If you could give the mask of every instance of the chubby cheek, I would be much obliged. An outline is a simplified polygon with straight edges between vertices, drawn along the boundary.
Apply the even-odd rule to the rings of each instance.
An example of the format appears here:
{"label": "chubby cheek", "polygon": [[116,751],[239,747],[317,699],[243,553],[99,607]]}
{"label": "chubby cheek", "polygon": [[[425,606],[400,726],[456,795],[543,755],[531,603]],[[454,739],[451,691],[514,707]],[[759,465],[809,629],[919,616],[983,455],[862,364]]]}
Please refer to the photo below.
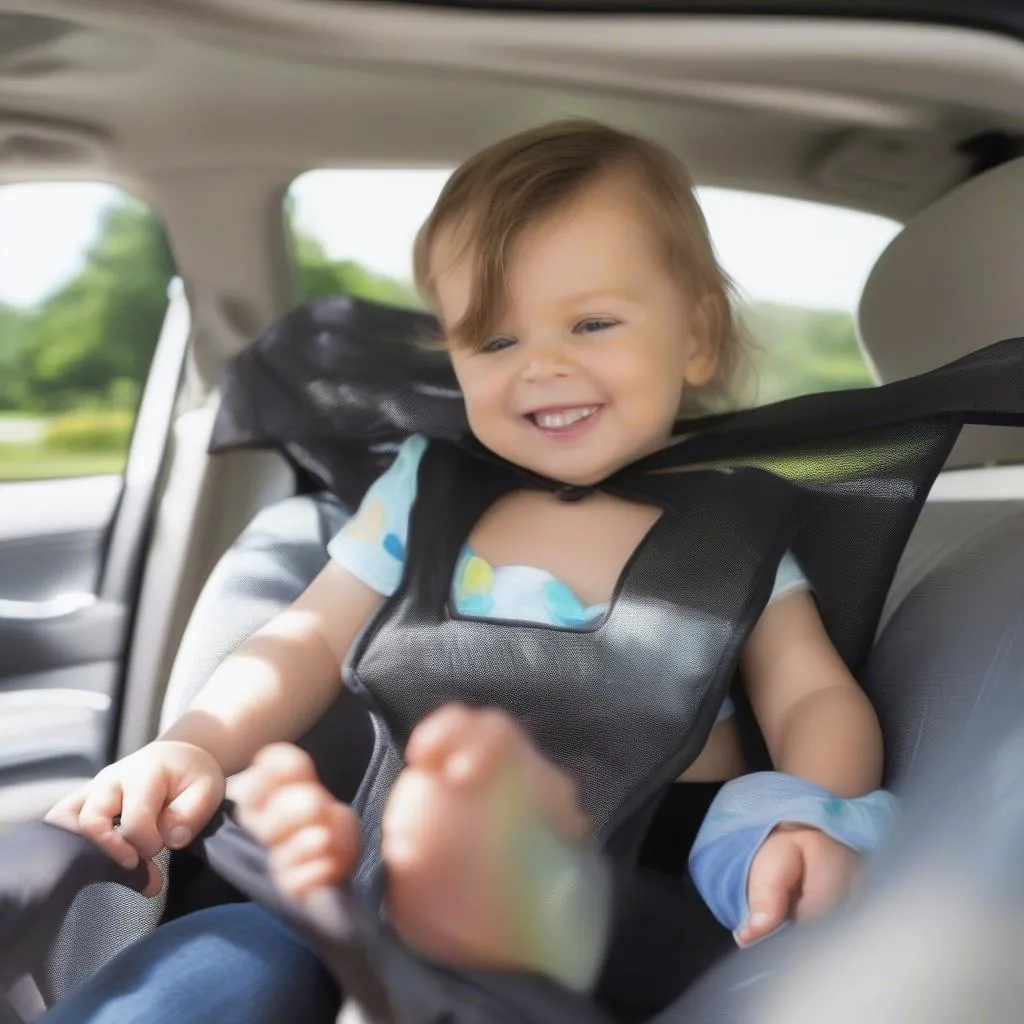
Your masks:
{"label": "chubby cheek", "polygon": [[682,386],[682,371],[678,361],[670,356],[658,359],[638,359],[627,355],[608,362],[601,372],[606,392],[612,399],[620,418],[640,428],[673,423],[678,411]]}
{"label": "chubby cheek", "polygon": [[492,447],[491,441],[507,433],[510,425],[508,417],[500,407],[476,397],[466,401],[467,418],[471,429],[478,439]]}
{"label": "chubby cheek", "polygon": [[509,397],[503,381],[498,375],[457,369],[457,374],[464,397],[468,421],[473,433],[485,444],[496,435],[506,432],[512,426],[516,426],[509,410]]}

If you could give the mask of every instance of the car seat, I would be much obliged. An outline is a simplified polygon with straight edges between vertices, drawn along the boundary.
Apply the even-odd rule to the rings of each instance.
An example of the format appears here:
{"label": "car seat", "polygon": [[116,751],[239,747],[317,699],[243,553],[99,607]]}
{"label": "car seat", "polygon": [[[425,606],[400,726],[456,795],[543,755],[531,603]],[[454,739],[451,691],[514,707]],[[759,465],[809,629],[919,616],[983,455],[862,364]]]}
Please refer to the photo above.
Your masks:
{"label": "car seat", "polygon": [[[927,507],[905,553],[891,593],[884,626],[863,680],[882,721],[887,751],[887,783],[899,787],[922,755],[968,719],[984,687],[1002,685],[1008,668],[1000,653],[1021,623],[1023,609],[1012,600],[1024,578],[1024,561],[1014,553],[1024,549],[1024,500],[935,502]],[[863,302],[862,334],[882,375],[904,349],[914,308],[927,306],[929,345],[916,351],[919,365],[900,367],[909,373],[997,338],[1024,334],[1024,313],[1016,286],[1004,277],[996,288],[991,258],[1006,266],[1019,265],[1024,248],[1024,161],[1015,161],[975,178],[924,212],[894,240],[869,281]],[[176,717],[224,656],[300,592],[326,561],[326,543],[348,514],[334,497],[312,492],[264,509],[223,557],[204,588],[183,641],[163,710],[163,721]],[[165,910],[175,915],[208,900],[234,898],[228,887],[217,885],[184,855],[174,855],[171,899],[147,901],[121,886],[104,883],[89,887],[76,897],[45,961],[32,974],[45,1003],[50,1004],[156,923]],[[363,709],[346,693],[303,741],[334,794],[345,800],[354,794],[371,748],[370,729]],[[1011,431],[1006,442],[1024,450],[1024,431]],[[978,290],[965,289],[964,279],[980,281]],[[965,458],[966,439],[953,458]]]}
{"label": "car seat", "polygon": [[872,860],[864,896],[830,918],[794,929],[711,968],[656,1024],[715,1021],[723,1024],[852,1024],[868,1020],[882,1024],[989,1024],[1019,1020],[1024,983],[1018,968],[1024,934],[1024,694],[1020,669],[1024,659],[1024,519],[1019,512],[989,523],[931,567],[899,607],[877,641],[863,680],[879,711],[891,754],[887,763],[888,784],[901,792],[903,820],[893,842]]}
{"label": "car seat", "polygon": [[[293,496],[262,510],[216,564],[194,608],[176,660],[162,709],[161,727],[180,715],[223,658],[300,594],[327,561],[326,543],[341,527],[349,514],[335,497],[321,492]],[[152,901],[116,884],[105,883],[88,887],[75,897],[48,957],[34,977],[48,1006],[162,919],[235,897],[233,891],[187,854],[175,856],[170,875],[174,882]],[[359,784],[373,743],[368,717],[354,696],[345,692],[299,743],[311,754],[324,781],[340,799],[351,799]],[[165,852],[162,867],[170,860]]]}

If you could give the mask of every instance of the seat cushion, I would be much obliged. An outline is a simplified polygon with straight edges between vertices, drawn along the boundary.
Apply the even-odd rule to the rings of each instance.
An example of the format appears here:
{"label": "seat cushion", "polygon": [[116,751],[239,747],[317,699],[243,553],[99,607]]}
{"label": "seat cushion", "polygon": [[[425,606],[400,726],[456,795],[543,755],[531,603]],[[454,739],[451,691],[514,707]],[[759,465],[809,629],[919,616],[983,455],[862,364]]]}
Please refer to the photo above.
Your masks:
{"label": "seat cushion", "polygon": [[930,501],[925,505],[900,561],[882,613],[879,632],[884,628],[896,610],[918,585],[966,545],[976,542],[1001,526],[1008,519],[1024,516],[1024,499],[989,501]]}
{"label": "seat cushion", "polygon": [[946,738],[965,727],[992,692],[1012,683],[1011,675],[1020,675],[1020,639],[1024,634],[1024,507],[1019,503],[942,502],[928,507],[905,555],[894,584],[887,618],[868,663],[864,684],[880,717],[887,751],[886,784],[897,787],[912,765],[929,750],[941,749]]}

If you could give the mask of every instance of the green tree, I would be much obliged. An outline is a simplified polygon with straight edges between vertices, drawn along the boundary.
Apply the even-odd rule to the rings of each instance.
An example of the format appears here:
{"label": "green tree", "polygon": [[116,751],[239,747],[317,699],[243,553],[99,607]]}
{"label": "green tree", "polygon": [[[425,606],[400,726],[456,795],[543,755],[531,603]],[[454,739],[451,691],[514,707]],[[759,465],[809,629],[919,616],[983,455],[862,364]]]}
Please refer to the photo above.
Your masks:
{"label": "green tree", "polygon": [[745,323],[754,343],[754,360],[758,386],[758,401],[765,404],[802,394],[871,386],[874,382],[859,345],[853,318],[846,312],[800,308],[768,303],[756,303],[744,311]]}
{"label": "green tree", "polygon": [[[166,309],[168,284],[175,271],[172,255],[160,222],[147,206],[130,200],[107,207],[78,274],[53,292],[35,310],[25,311],[0,306],[0,408],[55,411],[99,405],[125,405],[125,396],[137,397],[148,370]],[[318,240],[300,232],[291,232],[297,292],[300,301],[341,293],[408,308],[420,308],[418,298],[411,286],[371,272],[353,261],[331,261]]]}
{"label": "green tree", "polygon": [[28,321],[26,348],[27,389],[30,402],[43,409],[55,410],[96,403],[119,380],[140,383],[146,376],[166,309],[168,284],[174,273],[173,259],[162,226],[149,208],[132,200],[106,208],[95,239],[86,253],[81,272],[45,299]]}
{"label": "green tree", "polygon": [[25,343],[28,317],[22,310],[0,303],[0,410],[21,410],[27,405],[25,357]]}
{"label": "green tree", "polygon": [[[0,306],[0,408],[29,408],[51,412],[84,407],[133,403],[146,377],[166,309],[168,284],[176,268],[162,225],[148,206],[129,200],[107,207],[78,274],[47,297],[35,310],[25,311]],[[407,308],[421,308],[413,287],[367,270],[354,261],[331,261],[318,239],[293,230],[291,236],[297,296],[302,301],[340,293]]]}
{"label": "green tree", "polygon": [[408,309],[422,309],[422,304],[413,286],[372,272],[353,261],[334,261],[328,257],[322,244],[315,238],[298,230],[294,225],[294,219],[286,207],[286,215],[290,238],[292,261],[298,299],[303,302],[326,296],[342,294]]}

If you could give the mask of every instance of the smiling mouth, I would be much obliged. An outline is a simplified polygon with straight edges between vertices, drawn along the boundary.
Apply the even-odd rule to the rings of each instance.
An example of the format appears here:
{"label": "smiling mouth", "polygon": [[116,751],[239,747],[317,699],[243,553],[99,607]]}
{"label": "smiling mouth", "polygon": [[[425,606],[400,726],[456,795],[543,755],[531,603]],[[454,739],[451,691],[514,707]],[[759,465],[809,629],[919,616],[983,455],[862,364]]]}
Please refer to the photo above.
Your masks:
{"label": "smiling mouth", "polygon": [[599,404],[566,408],[541,410],[527,414],[526,418],[545,433],[551,435],[564,435],[577,432],[590,424],[596,415],[603,407]]}

